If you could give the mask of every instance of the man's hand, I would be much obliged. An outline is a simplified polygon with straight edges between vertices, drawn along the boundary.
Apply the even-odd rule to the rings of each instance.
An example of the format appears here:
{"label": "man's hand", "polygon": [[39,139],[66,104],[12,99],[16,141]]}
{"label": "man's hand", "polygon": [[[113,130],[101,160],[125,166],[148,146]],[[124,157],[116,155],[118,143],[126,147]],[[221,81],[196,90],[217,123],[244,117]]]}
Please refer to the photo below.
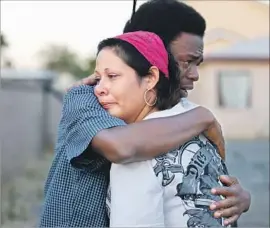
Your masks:
{"label": "man's hand", "polygon": [[225,143],[221,128],[221,127],[217,120],[207,129],[207,130],[202,133],[211,141],[211,142],[217,146],[218,150],[219,153],[222,159],[225,160]]}
{"label": "man's hand", "polygon": [[243,212],[244,212],[248,211],[251,203],[251,198],[250,193],[244,190],[239,183],[237,179],[237,178],[224,175],[223,175],[221,176],[220,177],[220,181],[227,187],[221,187],[215,188],[211,190],[212,194],[218,195],[222,195],[225,199],[218,202],[216,202],[210,205],[210,209],[213,210],[217,210],[214,214],[214,216],[218,218],[221,217],[226,218],[225,222],[224,220],[225,225],[228,225],[233,223],[236,222]]}
{"label": "man's hand", "polygon": [[67,91],[74,87],[82,85],[94,85],[96,84],[96,80],[94,75],[93,74],[85,78],[83,78],[83,79],[76,82],[72,85],[65,90]]}

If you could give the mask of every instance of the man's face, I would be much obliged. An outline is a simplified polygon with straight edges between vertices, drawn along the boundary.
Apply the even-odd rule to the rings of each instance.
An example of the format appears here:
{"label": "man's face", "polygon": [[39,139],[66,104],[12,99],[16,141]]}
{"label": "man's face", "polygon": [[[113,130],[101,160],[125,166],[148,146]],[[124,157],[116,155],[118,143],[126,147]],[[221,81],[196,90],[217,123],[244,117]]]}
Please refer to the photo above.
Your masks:
{"label": "man's face", "polygon": [[194,82],[199,80],[198,67],[203,61],[203,41],[202,37],[195,35],[182,32],[172,43],[171,41],[170,47],[171,51],[179,65],[181,72],[181,87],[184,96],[188,96],[188,90],[192,90],[194,87]]}

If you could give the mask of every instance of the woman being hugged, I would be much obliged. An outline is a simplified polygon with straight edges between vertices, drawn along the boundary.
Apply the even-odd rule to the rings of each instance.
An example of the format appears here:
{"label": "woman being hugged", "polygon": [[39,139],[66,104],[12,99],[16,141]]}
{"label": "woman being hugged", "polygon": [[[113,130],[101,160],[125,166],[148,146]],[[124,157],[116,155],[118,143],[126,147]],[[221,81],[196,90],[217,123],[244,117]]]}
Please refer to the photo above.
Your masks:
{"label": "woman being hugged", "polygon": [[[132,163],[122,164],[112,164],[110,174],[110,186],[108,192],[107,203],[111,227],[166,227],[170,226],[181,227],[223,227],[223,219],[214,219],[213,212],[209,210],[209,205],[216,201],[222,200],[220,196],[211,195],[211,189],[221,185],[218,178],[219,176],[227,173],[226,168],[218,152],[217,147],[210,142],[204,135],[200,135],[186,143],[165,154],[154,159]],[[97,81],[95,92],[99,102],[111,115],[119,118],[130,124],[147,119],[176,115],[197,107],[197,105],[181,99],[179,68],[173,57],[166,49],[161,39],[154,33],[139,31],[121,35],[114,38],[106,39],[99,44],[96,62],[95,77]],[[171,143],[169,136],[166,142]]]}

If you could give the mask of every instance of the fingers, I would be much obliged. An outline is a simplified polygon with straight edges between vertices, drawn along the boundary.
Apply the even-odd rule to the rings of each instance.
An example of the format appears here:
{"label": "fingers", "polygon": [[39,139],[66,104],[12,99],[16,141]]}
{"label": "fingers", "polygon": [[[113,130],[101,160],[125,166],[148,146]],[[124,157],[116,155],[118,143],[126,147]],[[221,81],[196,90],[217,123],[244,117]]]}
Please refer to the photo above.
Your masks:
{"label": "fingers", "polygon": [[[230,199],[226,199],[215,203],[210,206],[210,209],[216,209],[218,210],[214,213],[214,217],[219,218],[226,218],[226,220],[224,222],[226,226],[231,224],[237,221],[237,220],[240,216],[241,212],[240,212],[238,207],[233,205],[237,205],[237,198],[233,197],[228,198]],[[226,209],[221,209],[224,208]]]}
{"label": "fingers", "polygon": [[[243,212],[246,207],[242,206],[244,205],[245,198],[243,197],[243,193],[245,193],[242,188],[237,179],[237,178],[229,176],[223,175],[224,176],[220,176],[220,181],[225,185],[227,185],[227,187],[218,187],[214,188],[211,190],[212,194],[219,195],[221,195],[226,198],[222,200],[214,203],[210,205],[210,209],[212,210],[216,210],[214,214],[215,217],[220,218],[226,218],[225,223],[225,225],[233,224],[240,216]],[[248,196],[246,201],[248,201]]]}
{"label": "fingers", "polygon": [[82,79],[83,80],[80,80],[76,82],[67,88],[66,91],[70,90],[71,88],[76,87],[82,85],[94,85],[96,84],[96,80],[94,76],[95,75],[91,75],[87,77]]}
{"label": "fingers", "polygon": [[[238,204],[238,199],[235,197],[230,197],[223,200],[219,201],[218,201],[210,205],[210,209],[213,210],[225,210],[224,208],[230,209],[231,208],[236,207],[234,206]],[[223,217],[224,217],[223,213],[222,216]],[[230,216],[232,215],[231,213]]]}
{"label": "fingers", "polygon": [[94,76],[95,75],[91,75],[81,80],[81,83],[84,85],[92,85],[96,84],[96,80]]}
{"label": "fingers", "polygon": [[221,175],[220,177],[220,181],[225,185],[227,186],[231,186],[234,185],[239,184],[238,179],[235,177],[225,175]]}
{"label": "fingers", "polygon": [[221,195],[226,198],[227,197],[236,195],[235,194],[235,189],[232,187],[217,187],[212,189],[211,188],[211,193],[215,195]]}
{"label": "fingers", "polygon": [[237,221],[239,217],[239,215],[237,214],[229,218],[225,219],[224,224],[226,226],[231,224]]}
{"label": "fingers", "polygon": [[217,218],[221,218],[219,217],[227,218],[231,217],[235,215],[239,215],[240,214],[239,209],[235,206],[233,207],[231,207],[226,209],[220,210],[215,212],[214,215]]}

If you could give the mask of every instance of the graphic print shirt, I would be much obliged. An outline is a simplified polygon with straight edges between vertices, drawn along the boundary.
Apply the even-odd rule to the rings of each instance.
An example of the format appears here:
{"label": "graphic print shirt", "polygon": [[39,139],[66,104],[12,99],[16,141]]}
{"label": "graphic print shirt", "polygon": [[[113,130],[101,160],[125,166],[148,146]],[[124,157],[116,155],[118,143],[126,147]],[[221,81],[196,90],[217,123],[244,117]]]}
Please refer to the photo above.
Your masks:
{"label": "graphic print shirt", "polygon": [[[110,218],[110,227],[224,227],[222,219],[217,219],[213,217],[213,212],[209,210],[209,206],[212,202],[222,200],[220,196],[212,195],[210,191],[213,187],[220,186],[219,175],[226,174],[226,168],[215,147],[203,135],[199,135],[191,140],[168,153],[151,160],[127,164],[112,164],[110,175],[110,186],[108,191],[107,206]],[[180,114],[196,107],[196,105],[185,99],[171,109],[153,113],[149,115],[146,119],[170,116]]]}

